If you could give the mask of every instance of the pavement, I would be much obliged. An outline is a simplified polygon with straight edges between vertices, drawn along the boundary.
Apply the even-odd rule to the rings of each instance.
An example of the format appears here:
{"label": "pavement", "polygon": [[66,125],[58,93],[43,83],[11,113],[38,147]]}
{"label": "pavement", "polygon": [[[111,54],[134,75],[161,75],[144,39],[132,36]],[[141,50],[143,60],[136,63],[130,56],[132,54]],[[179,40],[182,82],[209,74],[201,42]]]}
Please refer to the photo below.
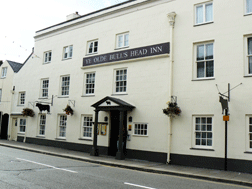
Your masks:
{"label": "pavement", "polygon": [[113,157],[109,156],[92,156],[88,153],[75,151],[53,147],[33,144],[26,143],[13,141],[4,140],[0,140],[0,146],[4,146],[28,151],[50,155],[78,160],[93,163],[123,168],[141,171],[162,174],[193,178],[213,181],[226,183],[235,184],[252,187],[252,174],[235,172],[219,170],[199,168],[184,166],[172,165],[159,163],[140,160],[129,159],[121,160],[117,160]]}

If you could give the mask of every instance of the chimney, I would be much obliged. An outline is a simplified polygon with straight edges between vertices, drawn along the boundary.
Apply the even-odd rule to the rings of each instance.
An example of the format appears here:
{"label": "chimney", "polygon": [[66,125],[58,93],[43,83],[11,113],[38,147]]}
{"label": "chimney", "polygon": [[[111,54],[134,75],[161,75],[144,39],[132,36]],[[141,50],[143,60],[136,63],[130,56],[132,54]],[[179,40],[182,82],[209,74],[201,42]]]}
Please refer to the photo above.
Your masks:
{"label": "chimney", "polygon": [[79,17],[81,16],[77,13],[79,12],[74,12],[76,13],[73,13],[69,15],[67,15],[66,19],[67,21],[75,18]]}

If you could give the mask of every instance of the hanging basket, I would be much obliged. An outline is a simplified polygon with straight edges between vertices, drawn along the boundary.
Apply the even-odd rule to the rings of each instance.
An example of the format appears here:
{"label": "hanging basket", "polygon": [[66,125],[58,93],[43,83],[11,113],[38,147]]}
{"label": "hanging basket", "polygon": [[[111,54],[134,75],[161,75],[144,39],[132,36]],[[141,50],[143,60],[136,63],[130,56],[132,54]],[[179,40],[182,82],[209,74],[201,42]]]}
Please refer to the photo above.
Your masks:
{"label": "hanging basket", "polygon": [[27,116],[34,117],[35,114],[33,110],[29,108],[24,108],[22,112],[23,117],[24,116]]}
{"label": "hanging basket", "polygon": [[66,114],[68,115],[72,114],[70,115],[73,115],[73,111],[74,112],[72,108],[70,107],[72,106],[67,105],[65,109],[62,110],[65,111]]}
{"label": "hanging basket", "polygon": [[180,107],[177,106],[177,103],[173,102],[169,102],[168,105],[168,107],[164,109],[163,108],[163,113],[168,116],[171,117],[179,116],[180,115],[182,111],[181,111]]}

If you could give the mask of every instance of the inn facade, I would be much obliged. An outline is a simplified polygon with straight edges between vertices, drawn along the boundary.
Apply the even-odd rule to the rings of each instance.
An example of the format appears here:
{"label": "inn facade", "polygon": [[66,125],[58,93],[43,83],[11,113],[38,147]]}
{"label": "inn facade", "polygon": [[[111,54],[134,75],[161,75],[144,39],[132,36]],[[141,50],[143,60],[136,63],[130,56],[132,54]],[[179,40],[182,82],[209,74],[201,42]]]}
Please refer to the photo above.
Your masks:
{"label": "inn facade", "polygon": [[[252,0],[244,0],[231,3],[227,0],[220,1],[184,0],[132,0],[82,16],[76,13],[67,16],[67,21],[49,27],[36,32],[34,54],[14,77],[13,83],[15,87],[10,124],[17,123],[10,132],[10,140],[53,146],[87,152],[93,155],[105,154],[113,156],[117,159],[132,158],[174,164],[246,172],[252,172],[252,122],[251,99],[252,31],[249,24],[252,20]],[[176,103],[182,111],[179,116],[169,117],[162,112],[170,103]],[[220,95],[229,106],[223,109],[230,121],[223,121],[222,107],[220,102]],[[36,114],[32,117],[23,117],[21,112],[25,108],[30,108]],[[40,111],[37,104],[50,107],[50,111]],[[71,107],[68,113],[66,107]]]}

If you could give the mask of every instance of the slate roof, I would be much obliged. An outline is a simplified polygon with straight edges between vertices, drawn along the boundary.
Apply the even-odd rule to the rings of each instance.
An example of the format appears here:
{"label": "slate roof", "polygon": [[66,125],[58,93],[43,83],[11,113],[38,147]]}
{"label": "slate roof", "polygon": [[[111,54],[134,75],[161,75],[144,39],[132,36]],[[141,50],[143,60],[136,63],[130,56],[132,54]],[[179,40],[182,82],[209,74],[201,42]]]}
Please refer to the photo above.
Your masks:
{"label": "slate roof", "polygon": [[22,68],[23,64],[8,60],[7,61],[13,70],[15,74],[16,73]]}

